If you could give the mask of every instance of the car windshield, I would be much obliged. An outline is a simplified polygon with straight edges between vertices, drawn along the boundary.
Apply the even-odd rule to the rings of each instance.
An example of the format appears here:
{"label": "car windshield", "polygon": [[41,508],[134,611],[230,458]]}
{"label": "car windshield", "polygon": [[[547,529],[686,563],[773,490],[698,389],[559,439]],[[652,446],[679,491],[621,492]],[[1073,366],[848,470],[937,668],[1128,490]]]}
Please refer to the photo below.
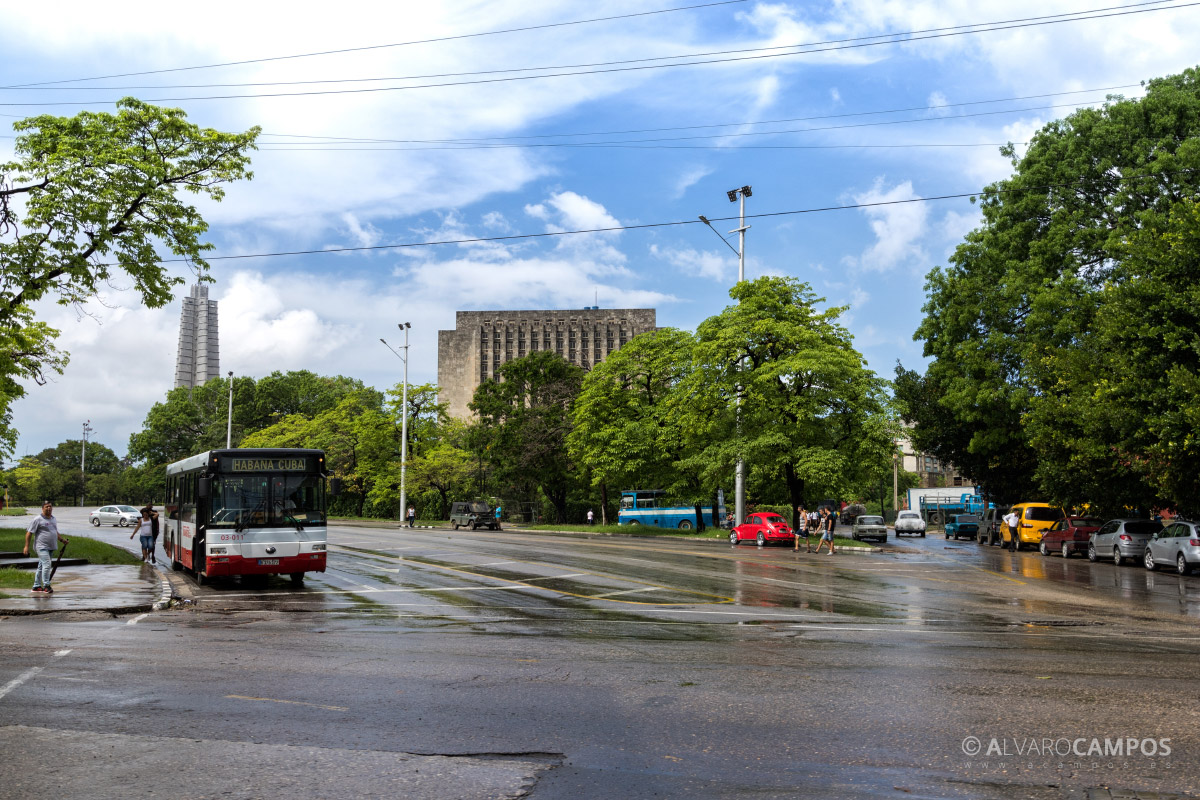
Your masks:
{"label": "car windshield", "polygon": [[908,519],[917,518],[919,515],[915,512],[901,512],[898,518],[903,519]]}
{"label": "car windshield", "polygon": [[138,513],[138,509],[131,506],[125,505],[115,507],[122,512],[127,512]]}
{"label": "car windshield", "polygon": [[857,519],[858,524],[863,525],[884,525],[883,518],[879,516],[859,516]]}
{"label": "car windshield", "polygon": [[1025,520],[1040,521],[1056,521],[1064,516],[1061,509],[1035,506],[1026,509],[1025,516]]}
{"label": "car windshield", "polygon": [[1126,533],[1137,534],[1152,534],[1161,530],[1163,526],[1159,523],[1154,521],[1147,520],[1145,521],[1133,521],[1125,523],[1124,529]]}
{"label": "car windshield", "polygon": [[960,524],[965,523],[977,523],[980,521],[976,515],[958,515],[957,520]]}

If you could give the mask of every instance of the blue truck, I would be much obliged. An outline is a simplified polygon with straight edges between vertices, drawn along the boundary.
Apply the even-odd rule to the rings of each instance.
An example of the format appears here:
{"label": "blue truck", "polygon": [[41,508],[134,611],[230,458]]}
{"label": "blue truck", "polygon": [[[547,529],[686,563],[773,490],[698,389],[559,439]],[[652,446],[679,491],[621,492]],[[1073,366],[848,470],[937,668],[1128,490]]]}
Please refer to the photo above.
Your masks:
{"label": "blue truck", "polygon": [[919,511],[928,524],[940,524],[946,522],[953,516],[961,514],[973,514],[982,516],[985,510],[995,506],[991,503],[985,503],[981,495],[974,493],[964,493],[952,494],[948,492],[941,492],[934,494],[927,494],[919,498]]}
{"label": "blue truck", "polygon": [[[661,490],[622,490],[618,515],[618,525],[636,526],[641,525],[666,528],[689,529],[697,527],[696,506],[664,504],[665,492]],[[700,506],[700,512],[706,524],[712,524],[712,506]],[[718,492],[718,509],[719,519],[723,519],[726,512],[723,500],[723,494]]]}

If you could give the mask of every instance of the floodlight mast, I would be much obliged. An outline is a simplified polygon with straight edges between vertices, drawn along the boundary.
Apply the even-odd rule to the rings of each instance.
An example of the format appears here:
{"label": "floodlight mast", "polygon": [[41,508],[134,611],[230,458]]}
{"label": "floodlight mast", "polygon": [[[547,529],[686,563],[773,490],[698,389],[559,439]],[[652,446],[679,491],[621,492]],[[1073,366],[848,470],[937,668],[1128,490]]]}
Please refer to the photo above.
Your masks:
{"label": "floodlight mast", "polygon": [[[745,199],[753,194],[749,184],[738,189],[728,190],[727,195],[730,202],[740,201],[739,214],[739,227],[729,233],[739,233],[739,246],[737,250],[739,258],[738,281],[740,283],[745,280],[745,232],[750,228],[745,223]],[[745,520],[745,464],[744,459],[739,452],[735,473],[735,525],[742,525]],[[737,403],[738,407],[737,422],[740,433],[740,411],[742,388],[740,383],[737,388]],[[741,370],[742,362],[740,361],[737,369]]]}

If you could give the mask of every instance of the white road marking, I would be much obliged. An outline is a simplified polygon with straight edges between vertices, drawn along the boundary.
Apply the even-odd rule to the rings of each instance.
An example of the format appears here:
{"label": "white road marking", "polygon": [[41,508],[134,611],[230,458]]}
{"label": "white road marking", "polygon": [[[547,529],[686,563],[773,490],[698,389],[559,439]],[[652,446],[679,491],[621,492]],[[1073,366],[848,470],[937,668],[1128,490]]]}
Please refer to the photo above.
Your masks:
{"label": "white road marking", "polygon": [[[16,688],[23,684],[43,670],[43,666],[32,667],[0,688],[0,698],[2,698]],[[71,649],[57,651],[52,655],[56,658],[62,657],[70,653]]]}
{"label": "white road marking", "polygon": [[537,581],[569,578],[585,576],[588,574],[586,573],[575,573],[571,574],[549,576],[531,577],[519,579],[523,582],[527,583]]}
{"label": "white road marking", "polygon": [[516,561],[509,560],[505,561],[488,562],[483,564],[476,565],[474,566],[482,567],[518,563],[523,563]]}
{"label": "white road marking", "polygon": [[588,596],[588,599],[599,599],[628,594],[658,591],[664,591],[665,587],[650,587],[648,588],[643,588],[620,591],[597,595]]}
{"label": "white road marking", "polygon": [[131,626],[142,620],[150,615],[146,613],[143,613],[127,621],[126,625]]}

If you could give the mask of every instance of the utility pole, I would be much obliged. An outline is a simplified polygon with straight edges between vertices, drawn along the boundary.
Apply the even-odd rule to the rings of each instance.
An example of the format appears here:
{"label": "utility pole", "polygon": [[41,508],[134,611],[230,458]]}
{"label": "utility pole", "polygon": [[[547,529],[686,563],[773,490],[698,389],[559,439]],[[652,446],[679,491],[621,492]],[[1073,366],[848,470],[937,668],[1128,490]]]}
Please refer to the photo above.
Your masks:
{"label": "utility pole", "polygon": [[407,387],[409,332],[411,326],[410,322],[398,323],[398,327],[404,331],[405,338],[402,355],[394,349],[383,338],[379,340],[402,360],[404,364],[402,398],[402,431],[401,454],[400,505],[400,521],[402,526],[406,518],[407,507],[406,488],[407,432]]}
{"label": "utility pole", "polygon": [[233,372],[228,370],[229,388],[228,415],[227,416],[227,439],[226,448],[231,449],[232,412],[233,392]]}
{"label": "utility pole", "polygon": [[90,426],[90,420],[83,422],[82,431],[81,462],[81,489],[79,506],[83,507],[85,503],[86,481],[86,447],[88,436],[93,430]]}

